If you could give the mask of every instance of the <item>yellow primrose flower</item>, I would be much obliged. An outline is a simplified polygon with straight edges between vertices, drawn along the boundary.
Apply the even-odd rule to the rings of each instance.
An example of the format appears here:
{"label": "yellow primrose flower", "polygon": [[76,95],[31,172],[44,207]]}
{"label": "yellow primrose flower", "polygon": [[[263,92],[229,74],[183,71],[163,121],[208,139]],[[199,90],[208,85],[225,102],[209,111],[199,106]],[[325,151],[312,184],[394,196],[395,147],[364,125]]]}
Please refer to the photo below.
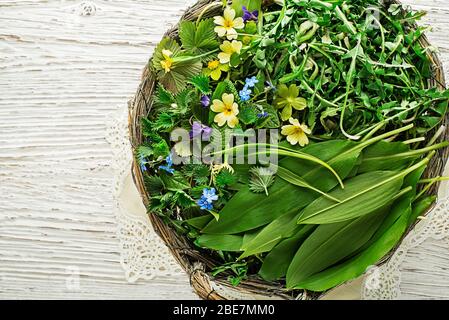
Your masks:
{"label": "yellow primrose flower", "polygon": [[203,73],[204,73],[208,76],[209,76],[214,80],[219,80],[223,71],[225,72],[229,71],[229,65],[225,64],[221,64],[219,60],[214,60],[209,62],[207,68],[203,69]]}
{"label": "yellow primrose flower", "polygon": [[169,50],[164,49],[163,51],[162,49],[162,54],[165,60],[164,60],[160,62],[161,66],[163,67],[166,73],[170,72],[173,64],[173,59],[170,57],[174,54]]}
{"label": "yellow primrose flower", "polygon": [[278,88],[277,93],[277,97],[274,102],[277,108],[282,109],[281,118],[284,122],[292,116],[292,107],[296,110],[304,110],[307,106],[307,102],[305,98],[299,97],[299,88],[294,83],[288,87],[285,84],[281,84]]}
{"label": "yellow primrose flower", "polygon": [[222,100],[214,99],[211,108],[212,111],[218,113],[213,120],[221,127],[227,122],[227,123],[230,128],[234,128],[238,123],[239,121],[237,117],[239,113],[238,104],[234,102],[234,94],[228,94],[224,93],[222,96]]}
{"label": "yellow primrose flower", "polygon": [[214,23],[218,26],[214,29],[220,38],[226,35],[228,40],[237,39],[238,35],[236,29],[244,29],[244,22],[242,17],[235,18],[236,13],[235,10],[229,7],[225,8],[223,16],[214,16]]}
{"label": "yellow primrose flower", "polygon": [[298,120],[296,119],[290,118],[289,121],[291,125],[288,125],[282,126],[282,129],[281,134],[287,136],[287,141],[291,143],[290,144],[294,145],[298,143],[302,147],[308,144],[309,142],[307,135],[307,134],[311,134],[311,130],[304,124],[300,124]]}
{"label": "yellow primrose flower", "polygon": [[235,53],[240,54],[243,44],[239,41],[233,40],[232,43],[229,41],[225,41],[220,45],[220,49],[223,51],[217,55],[220,61],[220,63],[225,64],[230,62],[231,56]]}

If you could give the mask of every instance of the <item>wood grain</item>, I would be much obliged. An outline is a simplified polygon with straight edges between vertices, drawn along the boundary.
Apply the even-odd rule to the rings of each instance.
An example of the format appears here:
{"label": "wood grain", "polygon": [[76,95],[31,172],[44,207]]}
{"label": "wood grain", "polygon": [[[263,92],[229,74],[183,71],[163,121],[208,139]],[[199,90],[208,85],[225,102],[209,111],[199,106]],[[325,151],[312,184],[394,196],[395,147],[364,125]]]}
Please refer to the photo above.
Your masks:
{"label": "wood grain", "polygon": [[[130,0],[90,1],[92,15],[83,15],[79,1],[31,0],[0,0],[0,298],[12,298],[137,299],[195,298],[184,276],[127,284],[119,262],[118,243],[112,205],[112,154],[105,135],[109,115],[118,108],[124,108],[137,87],[142,69],[165,30],[179,19],[181,12],[192,1],[176,0]],[[445,0],[406,0],[415,8],[430,11],[423,23],[432,25],[435,31],[428,36],[435,47],[439,48],[445,69],[449,70],[449,6]],[[432,281],[420,285],[413,281],[415,274],[431,274],[418,270],[420,252],[413,254],[405,268],[403,292],[405,297],[432,297]],[[426,242],[422,250],[428,254],[441,243]],[[71,285],[72,273],[79,271],[79,287]]]}
{"label": "wood grain", "polygon": [[[186,276],[127,284],[119,261],[118,242],[116,235],[116,222],[112,206],[113,173],[111,168],[112,154],[105,137],[109,114],[119,108],[126,108],[128,99],[133,95],[138,85],[141,72],[154,47],[170,24],[175,23],[186,6],[186,1],[177,0],[125,1],[95,1],[96,11],[94,15],[80,16],[79,1],[10,1],[0,0],[0,298],[110,298],[133,299],[197,298],[191,290]],[[70,284],[73,273],[79,271],[79,288]]]}

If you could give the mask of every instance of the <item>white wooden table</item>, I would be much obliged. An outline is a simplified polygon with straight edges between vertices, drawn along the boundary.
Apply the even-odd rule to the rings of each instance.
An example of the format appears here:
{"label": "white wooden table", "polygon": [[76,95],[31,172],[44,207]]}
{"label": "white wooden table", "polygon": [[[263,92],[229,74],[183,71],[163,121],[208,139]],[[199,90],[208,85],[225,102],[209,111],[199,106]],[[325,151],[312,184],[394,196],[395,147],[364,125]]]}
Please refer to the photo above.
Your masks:
{"label": "white wooden table", "polygon": [[[87,10],[80,10],[81,0],[0,0],[0,298],[79,298],[162,299],[171,298],[188,299],[197,297],[191,292],[186,275],[128,284],[125,279],[119,260],[115,218],[112,211],[112,154],[105,136],[108,115],[119,108],[126,108],[128,99],[134,94],[142,69],[165,30],[178,20],[180,14],[192,0],[97,0],[85,3]],[[407,0],[416,8],[429,10],[429,15],[423,22],[433,24],[435,32],[430,35],[431,42],[440,49],[445,68],[449,70],[449,4],[444,0]],[[74,277],[77,272],[80,276],[78,286]]]}

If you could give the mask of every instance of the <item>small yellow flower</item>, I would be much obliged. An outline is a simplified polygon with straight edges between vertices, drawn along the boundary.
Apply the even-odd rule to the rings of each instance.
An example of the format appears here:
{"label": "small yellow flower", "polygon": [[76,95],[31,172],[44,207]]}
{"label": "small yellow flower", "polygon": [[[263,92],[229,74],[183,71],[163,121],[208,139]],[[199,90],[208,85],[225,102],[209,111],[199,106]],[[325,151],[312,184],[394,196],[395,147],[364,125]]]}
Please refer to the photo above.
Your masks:
{"label": "small yellow flower", "polygon": [[223,16],[218,16],[214,17],[214,21],[217,26],[214,30],[221,38],[226,35],[228,40],[237,39],[238,35],[236,29],[244,29],[244,22],[242,17],[235,18],[236,13],[235,10],[229,7],[225,8]]}
{"label": "small yellow flower", "polygon": [[227,123],[230,128],[234,128],[238,123],[239,121],[237,117],[239,113],[238,104],[234,102],[234,94],[228,94],[224,93],[222,96],[222,100],[214,99],[211,108],[212,111],[218,113],[213,120],[221,127],[227,122]]}
{"label": "small yellow flower", "polygon": [[163,67],[166,73],[170,72],[173,64],[173,59],[170,57],[174,54],[169,50],[164,49],[163,51],[162,49],[162,54],[165,60],[164,60],[160,62],[161,66]]}
{"label": "small yellow flower", "polygon": [[209,76],[214,80],[219,80],[221,76],[222,72],[226,72],[229,71],[229,65],[225,64],[221,64],[219,60],[214,60],[209,62],[207,68],[203,69],[203,73]]}
{"label": "small yellow flower", "polygon": [[284,84],[281,84],[278,88],[277,93],[277,97],[274,102],[277,108],[282,109],[281,116],[281,120],[285,121],[291,117],[293,112],[292,107],[296,110],[304,110],[307,106],[307,100],[299,96],[299,88],[294,83],[288,87]]}
{"label": "small yellow flower", "polygon": [[231,56],[235,53],[240,54],[243,44],[239,41],[233,40],[232,43],[229,41],[225,41],[220,45],[220,49],[223,51],[217,55],[220,61],[220,63],[225,64],[230,62]]}
{"label": "small yellow flower", "polygon": [[307,135],[307,134],[311,134],[311,130],[304,124],[300,124],[298,120],[296,119],[290,118],[289,121],[291,125],[288,125],[282,126],[282,129],[281,134],[287,136],[287,141],[291,143],[290,144],[294,145],[298,143],[302,147],[308,144],[309,142]]}

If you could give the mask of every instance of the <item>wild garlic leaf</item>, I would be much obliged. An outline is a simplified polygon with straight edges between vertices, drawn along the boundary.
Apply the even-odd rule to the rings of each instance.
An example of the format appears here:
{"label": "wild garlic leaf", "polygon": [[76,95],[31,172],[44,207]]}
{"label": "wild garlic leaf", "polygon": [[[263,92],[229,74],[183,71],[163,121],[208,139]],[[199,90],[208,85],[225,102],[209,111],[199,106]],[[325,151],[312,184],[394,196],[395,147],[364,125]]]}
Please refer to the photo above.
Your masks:
{"label": "wild garlic leaf", "polygon": [[316,226],[312,225],[303,226],[296,234],[289,238],[284,239],[271,250],[264,259],[261,269],[259,271],[259,275],[264,279],[268,281],[274,281],[286,276],[288,268],[296,253],[303,242],[313,231]]}
{"label": "wild garlic leaf", "polygon": [[237,235],[202,235],[196,239],[195,244],[200,247],[205,248],[222,251],[240,251],[243,239],[243,236]]}
{"label": "wild garlic leaf", "polygon": [[305,279],[316,273],[320,272],[338,262],[349,256],[367,242],[376,231],[385,216],[389,211],[389,205],[374,211],[370,214],[353,220],[330,224],[319,225],[315,230],[303,243],[294,257],[288,269],[286,279],[288,288],[294,288]]}
{"label": "wild garlic leaf", "polygon": [[250,190],[256,193],[260,193],[265,192],[268,197],[268,189],[273,183],[275,178],[273,172],[269,168],[263,167],[254,167],[250,169],[250,175],[249,186]]}
{"label": "wild garlic leaf", "polygon": [[353,219],[360,216],[366,215],[392,202],[399,193],[405,176],[409,173],[423,166],[422,162],[404,171],[377,171],[364,173],[348,180],[345,185],[345,189],[337,188],[328,194],[342,201],[340,203],[336,203],[325,197],[320,197],[303,210],[298,220],[298,223],[305,224],[327,224],[340,222]]}

